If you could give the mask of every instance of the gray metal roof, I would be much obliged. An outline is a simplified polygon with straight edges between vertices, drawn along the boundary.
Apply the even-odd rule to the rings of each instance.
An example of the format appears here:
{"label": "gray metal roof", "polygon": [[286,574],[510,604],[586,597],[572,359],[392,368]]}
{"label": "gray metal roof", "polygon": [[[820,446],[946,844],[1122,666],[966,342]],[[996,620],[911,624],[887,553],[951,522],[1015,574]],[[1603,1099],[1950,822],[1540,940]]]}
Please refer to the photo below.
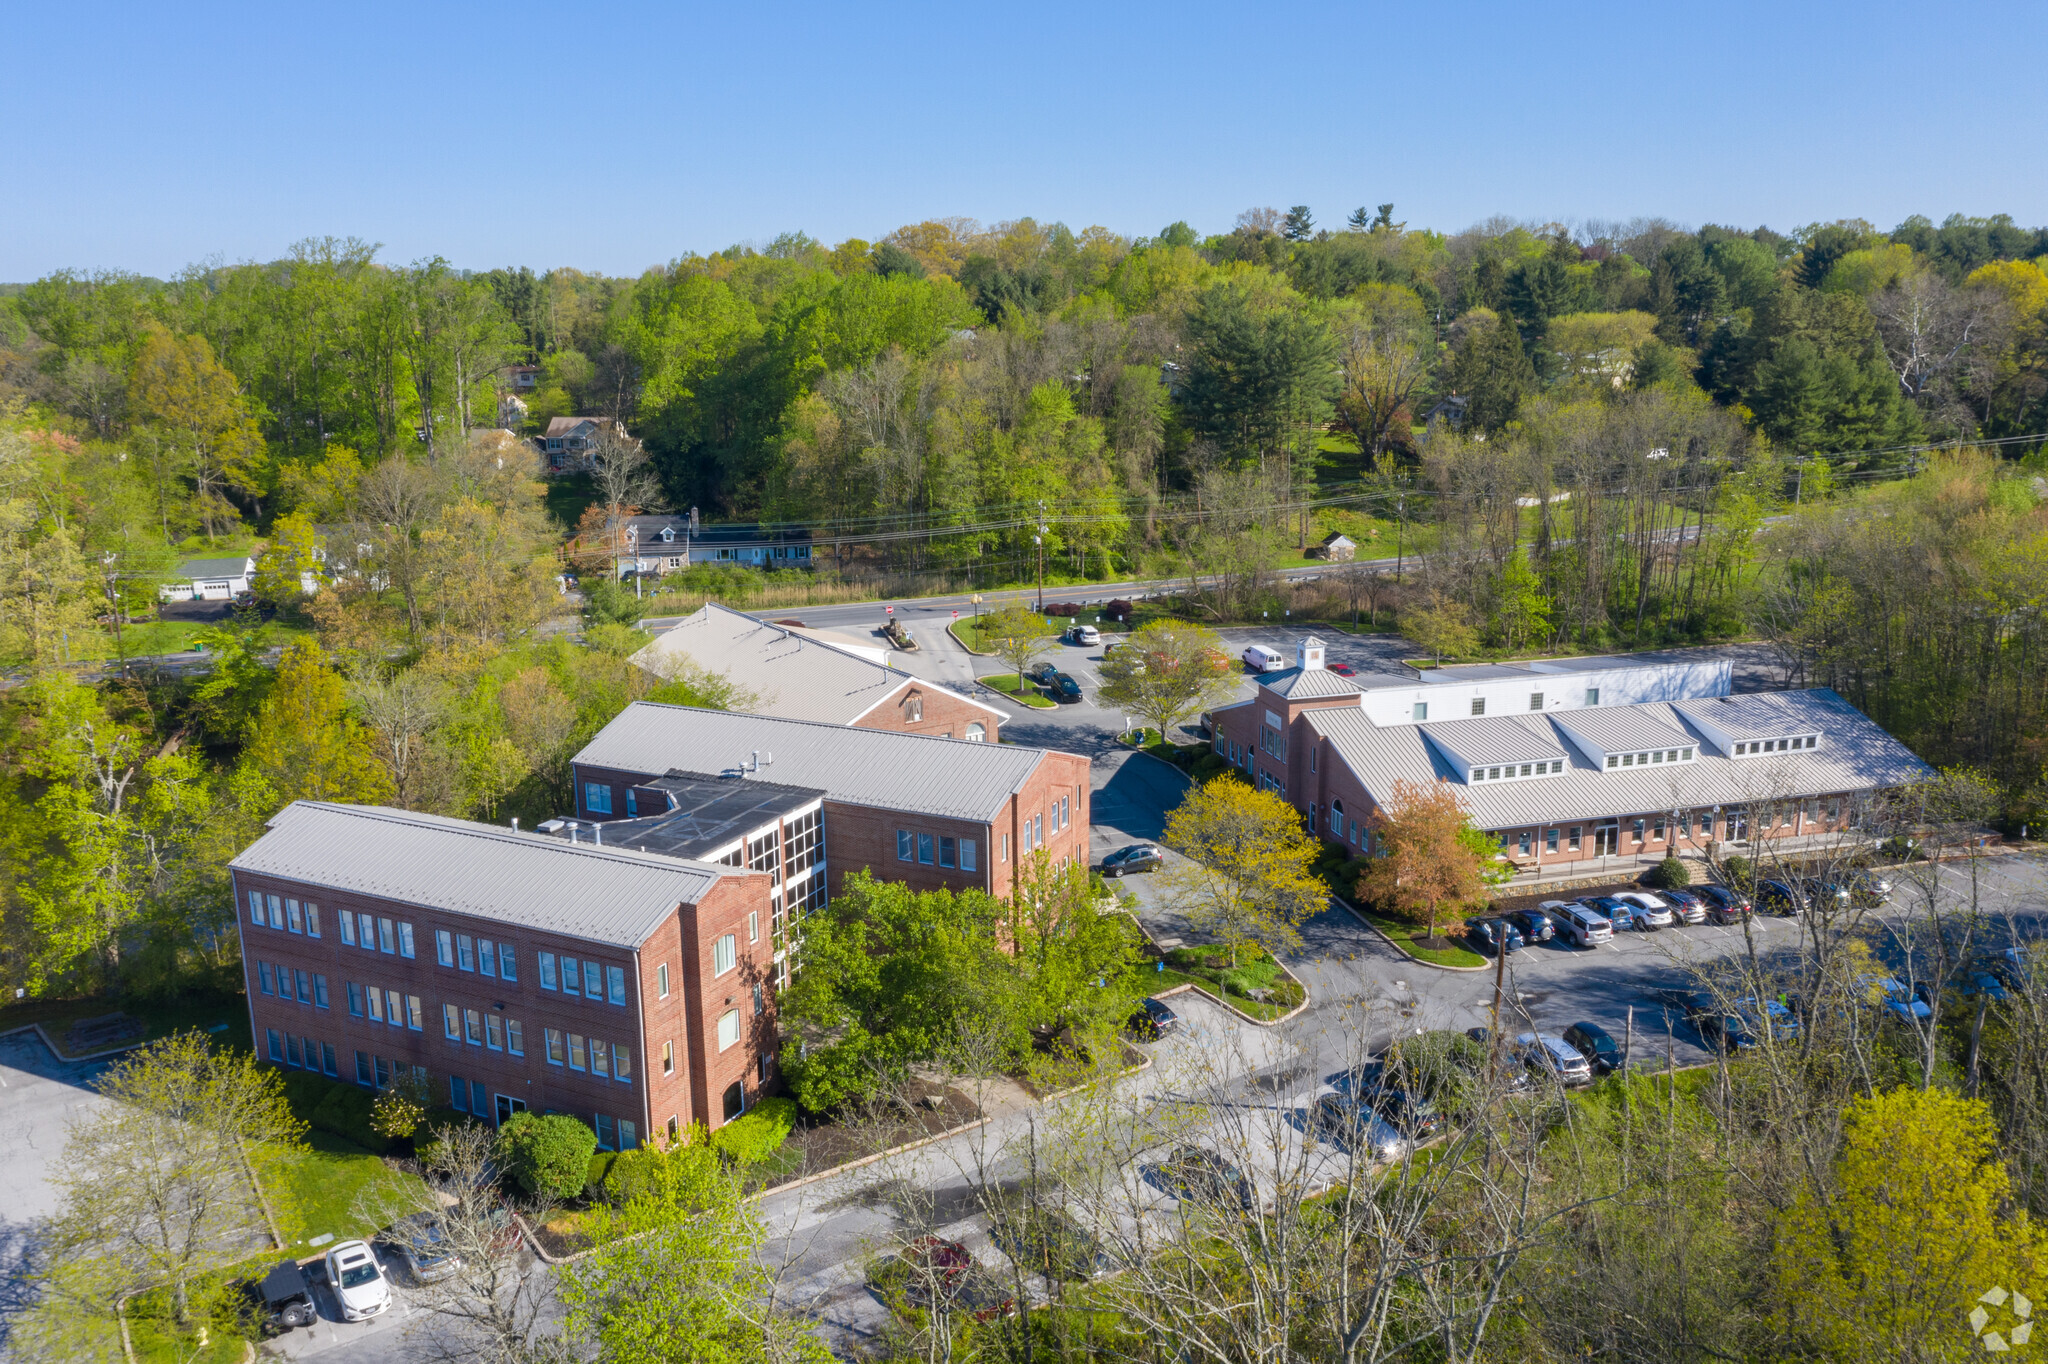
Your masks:
{"label": "gray metal roof", "polygon": [[[1325,738],[1375,799],[1387,800],[1396,781],[1451,781],[1479,827],[1500,830],[1576,821],[1587,822],[1652,811],[1734,805],[1889,788],[1922,778],[1932,769],[1829,689],[1769,694],[1788,716],[1798,716],[1826,736],[1817,748],[1731,761],[1692,738],[1698,756],[1694,762],[1603,771],[1570,747],[1565,773],[1540,779],[1471,785],[1424,736],[1425,725],[1374,726],[1364,713],[1346,708],[1308,710],[1302,719]],[[1658,702],[1626,708],[1680,733],[1691,733],[1673,703]]]}
{"label": "gray metal roof", "polygon": [[1305,670],[1297,667],[1260,675],[1257,680],[1260,687],[1286,698],[1297,699],[1357,695],[1363,689],[1350,679],[1323,668]]}
{"label": "gray metal roof", "polygon": [[1820,730],[1810,713],[1783,704],[1780,698],[1797,693],[1753,693],[1720,698],[1674,702],[1674,707],[1684,716],[1715,728],[1737,741],[1783,737]]}
{"label": "gray metal roof", "polygon": [[1533,714],[1477,717],[1424,724],[1420,727],[1441,749],[1474,765],[1559,759],[1567,754],[1543,717]]}
{"label": "gray metal roof", "polygon": [[242,575],[250,571],[252,560],[247,556],[188,560],[180,565],[175,576],[185,579],[206,579],[229,578]]}
{"label": "gray metal roof", "polygon": [[266,833],[230,863],[232,869],[466,914],[624,948],[637,948],[680,903],[698,903],[729,868],[618,848],[576,844],[469,821],[379,807],[296,801],[270,820]]}
{"label": "gray metal roof", "polygon": [[1569,736],[1580,736],[1600,753],[1622,753],[1696,746],[1697,740],[1684,726],[1671,723],[1668,717],[1652,713],[1658,708],[1655,704],[1647,706],[1578,708],[1555,714],[1549,718]]}
{"label": "gray metal roof", "polygon": [[1006,715],[980,701],[818,640],[711,603],[682,618],[632,657],[633,664],[667,677],[684,661],[722,674],[760,699],[751,708],[759,714],[844,725],[853,723],[912,684],[928,691],[943,692],[981,708],[1000,721]]}
{"label": "gray metal roof", "polygon": [[675,769],[721,773],[734,770],[755,751],[763,755],[760,776],[782,783],[822,790],[832,799],[848,803],[983,822],[993,819],[1005,800],[1022,786],[1046,755],[1042,749],[861,728],[803,720],[640,702],[627,706],[575,756],[578,763],[633,772],[660,773]]}

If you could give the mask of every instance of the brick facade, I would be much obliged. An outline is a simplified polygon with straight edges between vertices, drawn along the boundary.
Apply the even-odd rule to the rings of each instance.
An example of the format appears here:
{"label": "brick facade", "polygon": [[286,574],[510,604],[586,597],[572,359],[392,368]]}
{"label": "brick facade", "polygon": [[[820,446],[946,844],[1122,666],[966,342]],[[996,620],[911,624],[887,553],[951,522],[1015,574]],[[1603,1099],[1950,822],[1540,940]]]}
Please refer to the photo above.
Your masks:
{"label": "brick facade", "polygon": [[[744,1013],[741,1044],[722,1054],[716,1048],[718,1004],[705,993],[716,938],[726,932],[736,936],[736,965],[721,980],[764,978],[770,966],[768,875],[740,871],[721,877],[701,904],[679,906],[636,951],[491,920],[237,870],[234,881],[251,1022],[259,1056],[270,1060],[272,1032],[279,1038],[282,1061],[357,1082],[357,1053],[367,1059],[369,1084],[381,1085],[398,1066],[426,1069],[433,1103],[452,1104],[451,1078],[464,1082],[464,1108],[475,1112],[479,1085],[486,1118],[502,1116],[501,1099],[536,1112],[565,1111],[592,1125],[614,1145],[641,1138],[671,1116],[716,1127],[723,1118],[719,1096],[738,1079],[750,1106],[761,1089],[756,1054],[773,1050],[773,993],[765,990],[763,1014]],[[561,989],[564,958],[599,966],[600,997]],[[271,926],[267,913],[271,896],[299,907],[284,929]],[[378,1014],[390,1018],[390,995],[399,997],[400,1026],[372,1017],[367,991],[380,991]],[[326,1002],[297,1000],[300,972],[312,997],[315,979],[324,978]],[[374,927],[374,948],[364,948],[356,917],[367,913]],[[437,934],[447,932],[457,964],[440,964]],[[552,956],[557,989],[543,987],[542,953]],[[264,896],[265,922],[257,924],[248,901],[252,892]],[[509,949],[517,979],[507,980],[497,962]],[[278,993],[278,967],[291,974],[289,996]],[[674,1067],[663,1072],[663,1045],[675,1043]],[[483,942],[490,942],[493,975],[483,975]],[[448,1037],[445,1009],[456,1008],[456,1038]],[[341,914],[352,915],[353,945],[342,935]],[[320,936],[311,936],[308,904],[317,907]],[[560,1037],[559,1060],[550,1060],[550,1031]],[[619,973],[621,1003],[612,1002],[613,970]],[[749,940],[747,916],[758,915],[758,935]],[[614,1058],[624,1056],[629,1074],[620,1080]],[[607,1049],[601,1070],[593,1051],[599,1042]],[[411,957],[403,955],[405,925],[410,927]],[[664,965],[670,982],[666,999],[659,984]],[[308,1037],[320,1051],[307,1063]]]}
{"label": "brick facade", "polygon": [[[882,880],[899,881],[919,889],[978,888],[999,896],[1010,893],[1017,858],[1039,839],[1057,860],[1089,860],[1090,762],[1086,756],[1048,751],[1021,789],[1009,797],[991,821],[979,822],[824,800],[824,832],[831,893],[837,894],[847,874],[866,869]],[[572,765],[580,818],[598,823],[623,816],[626,791],[657,774],[576,764]],[[611,813],[591,811],[587,798],[588,783],[595,783],[610,793]],[[971,872],[960,867],[962,846],[970,840],[974,845],[975,867]],[[899,834],[909,834],[911,859],[899,857]],[[952,868],[942,866],[947,838],[953,839]],[[931,862],[922,861],[925,838],[930,840]]]}
{"label": "brick facade", "polygon": [[971,737],[970,726],[981,725],[983,741],[998,742],[1000,715],[945,689],[916,681],[906,681],[875,707],[851,722],[854,727],[964,739]]}

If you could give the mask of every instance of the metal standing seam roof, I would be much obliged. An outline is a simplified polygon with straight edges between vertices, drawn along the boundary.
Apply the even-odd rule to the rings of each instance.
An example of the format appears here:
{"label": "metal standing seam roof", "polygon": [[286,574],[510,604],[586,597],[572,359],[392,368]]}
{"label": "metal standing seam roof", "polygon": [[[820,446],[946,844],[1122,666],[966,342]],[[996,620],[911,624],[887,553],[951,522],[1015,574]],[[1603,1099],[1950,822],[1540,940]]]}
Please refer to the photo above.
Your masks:
{"label": "metal standing seam roof", "polygon": [[1565,749],[1542,716],[1533,714],[1480,717],[1425,723],[1419,726],[1441,749],[1474,765],[1559,759],[1567,756]]}
{"label": "metal standing seam roof", "polygon": [[1621,753],[1697,746],[1699,742],[1687,728],[1652,713],[1660,703],[1626,707],[1586,707],[1560,712],[1548,718],[1569,736],[1577,734],[1604,753]]}
{"label": "metal standing seam roof", "polygon": [[1737,741],[1782,737],[1815,730],[1811,717],[1778,703],[1777,698],[1791,693],[1757,693],[1720,698],[1674,702],[1674,707],[1684,716],[1714,727]]}
{"label": "metal standing seam roof", "polygon": [[757,712],[784,718],[851,724],[910,683],[963,700],[1001,720],[1005,713],[970,697],[822,641],[709,602],[668,629],[631,657],[635,665],[661,675],[664,666],[686,659],[723,675],[760,698],[754,707]]}
{"label": "metal standing seam roof", "polygon": [[575,757],[576,763],[631,772],[659,773],[675,770],[718,773],[733,771],[755,751],[763,756],[758,775],[777,782],[822,790],[834,801],[978,822],[991,822],[1009,796],[1022,788],[1049,750],[863,728],[782,717],[641,702],[631,704],[600,731]]}
{"label": "metal standing seam roof", "polygon": [[1319,698],[1359,694],[1363,689],[1350,679],[1324,668],[1304,670],[1298,667],[1261,675],[1256,679],[1259,686],[1280,696],[1292,699]]}
{"label": "metal standing seam roof", "polygon": [[379,807],[296,801],[270,820],[267,832],[229,864],[232,869],[469,915],[627,949],[638,948],[680,904],[700,902],[722,875],[736,874],[733,868],[617,848],[577,844],[464,820]]}
{"label": "metal standing seam roof", "polygon": [[[1387,800],[1396,781],[1451,781],[1478,826],[1494,831],[1573,821],[1588,822],[1653,811],[1735,805],[1888,788],[1930,775],[1930,768],[1830,689],[1772,694],[1787,713],[1824,735],[1818,748],[1738,760],[1722,757],[1695,737],[1687,739],[1698,755],[1693,762],[1609,770],[1597,768],[1571,745],[1562,775],[1472,785],[1424,738],[1425,725],[1374,726],[1364,713],[1343,708],[1306,711],[1302,719],[1330,742],[1337,755],[1376,799]],[[1629,708],[1680,733],[1691,733],[1673,703],[1657,702]]]}

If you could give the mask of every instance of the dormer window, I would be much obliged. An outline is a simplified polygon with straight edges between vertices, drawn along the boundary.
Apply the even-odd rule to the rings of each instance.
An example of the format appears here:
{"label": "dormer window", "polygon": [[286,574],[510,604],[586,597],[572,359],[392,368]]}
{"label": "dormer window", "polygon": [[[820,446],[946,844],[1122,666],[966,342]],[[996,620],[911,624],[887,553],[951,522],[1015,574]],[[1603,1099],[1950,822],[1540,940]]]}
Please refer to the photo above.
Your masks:
{"label": "dormer window", "polygon": [[661,534],[661,539],[666,543],[672,543],[674,539],[674,531],[673,527],[665,527]]}
{"label": "dormer window", "polygon": [[920,695],[912,695],[905,700],[903,707],[906,723],[919,723],[922,719],[922,700]]}

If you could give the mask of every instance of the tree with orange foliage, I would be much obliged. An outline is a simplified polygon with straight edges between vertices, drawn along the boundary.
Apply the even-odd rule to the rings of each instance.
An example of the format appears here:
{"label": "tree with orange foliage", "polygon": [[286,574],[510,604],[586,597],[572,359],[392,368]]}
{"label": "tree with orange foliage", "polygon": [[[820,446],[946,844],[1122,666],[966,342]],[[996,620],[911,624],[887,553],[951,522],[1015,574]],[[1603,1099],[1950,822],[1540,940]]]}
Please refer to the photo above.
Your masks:
{"label": "tree with orange foliage", "polygon": [[1502,878],[1490,873],[1494,850],[1485,833],[1472,826],[1469,815],[1448,783],[1421,784],[1397,780],[1390,800],[1375,811],[1369,822],[1378,842],[1379,856],[1371,860],[1356,886],[1358,895],[1397,916],[1427,924],[1431,935],[1441,937],[1444,924],[1484,897],[1488,883]]}

